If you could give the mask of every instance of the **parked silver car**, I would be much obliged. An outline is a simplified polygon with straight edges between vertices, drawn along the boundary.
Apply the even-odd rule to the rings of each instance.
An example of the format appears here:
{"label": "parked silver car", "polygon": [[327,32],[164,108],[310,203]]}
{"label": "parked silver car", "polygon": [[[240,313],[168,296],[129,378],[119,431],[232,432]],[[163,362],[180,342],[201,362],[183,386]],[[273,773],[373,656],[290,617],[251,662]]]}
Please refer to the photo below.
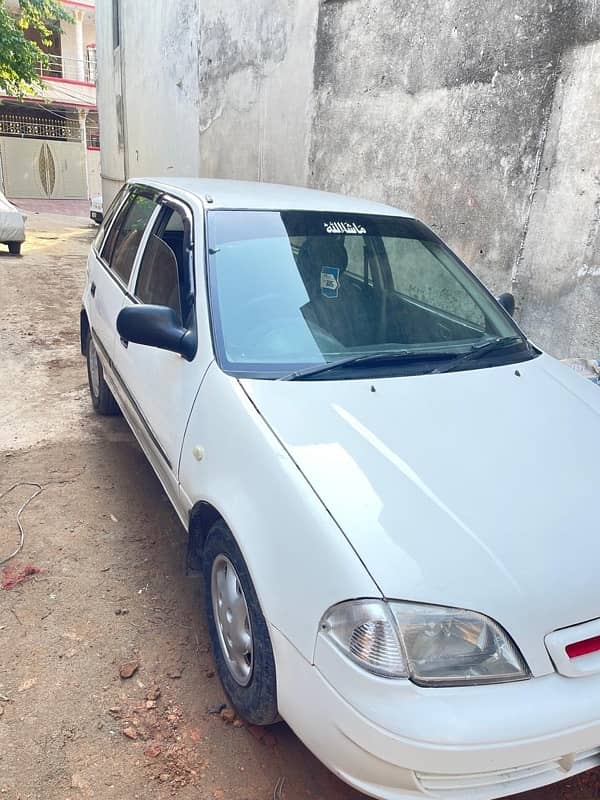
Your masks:
{"label": "parked silver car", "polygon": [[27,217],[0,192],[0,242],[7,245],[10,253],[19,256],[22,242],[25,241],[25,222]]}

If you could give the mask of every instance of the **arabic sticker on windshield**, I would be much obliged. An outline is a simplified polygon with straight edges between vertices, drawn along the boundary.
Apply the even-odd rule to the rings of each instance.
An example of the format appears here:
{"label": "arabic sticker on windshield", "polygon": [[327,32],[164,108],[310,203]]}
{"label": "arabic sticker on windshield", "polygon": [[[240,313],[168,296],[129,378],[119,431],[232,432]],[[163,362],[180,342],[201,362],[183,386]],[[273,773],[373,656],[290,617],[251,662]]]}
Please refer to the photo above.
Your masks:
{"label": "arabic sticker on windshield", "polygon": [[366,234],[366,228],[363,226],[352,221],[334,221],[332,222],[327,222],[323,223],[326,232],[332,234],[339,234],[362,235]]}
{"label": "arabic sticker on windshield", "polygon": [[338,297],[340,268],[336,267],[323,267],[321,271],[320,285],[321,289],[321,294],[325,297],[334,299]]}

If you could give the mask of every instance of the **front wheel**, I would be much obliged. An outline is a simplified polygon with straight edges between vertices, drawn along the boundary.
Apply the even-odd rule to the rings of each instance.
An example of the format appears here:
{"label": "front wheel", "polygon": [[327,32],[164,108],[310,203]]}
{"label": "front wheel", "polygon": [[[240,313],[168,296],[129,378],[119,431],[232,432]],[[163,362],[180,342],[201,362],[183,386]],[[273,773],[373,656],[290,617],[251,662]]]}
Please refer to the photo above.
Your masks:
{"label": "front wheel", "polygon": [[203,553],[204,592],[210,637],[217,670],[222,684],[238,714],[253,725],[268,725],[278,721],[275,664],[268,629],[252,582],[241,552],[228,528],[222,520],[218,520],[209,531]]}
{"label": "front wheel", "polygon": [[104,378],[103,370],[91,333],[88,333],[86,352],[87,362],[88,381],[93,407],[100,415],[114,415],[119,413],[119,408]]}
{"label": "front wheel", "polygon": [[8,245],[9,253],[13,255],[19,255],[21,251],[21,242],[9,242]]}

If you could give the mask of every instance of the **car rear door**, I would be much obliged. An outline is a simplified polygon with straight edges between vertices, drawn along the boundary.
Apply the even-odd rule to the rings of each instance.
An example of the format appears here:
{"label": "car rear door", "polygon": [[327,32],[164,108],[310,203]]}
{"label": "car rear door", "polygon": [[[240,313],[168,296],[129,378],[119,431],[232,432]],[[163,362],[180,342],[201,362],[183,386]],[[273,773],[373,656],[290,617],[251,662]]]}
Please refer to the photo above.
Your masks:
{"label": "car rear door", "polygon": [[[179,459],[186,426],[203,375],[212,357],[211,348],[200,347],[191,362],[176,353],[124,340],[117,336],[114,353],[115,370],[121,375],[126,397],[119,398],[122,409],[177,509],[179,492],[178,479]],[[196,289],[193,239],[194,231],[192,209],[175,197],[165,196],[161,198],[161,211],[153,218],[151,229],[145,239],[123,307],[141,303],[172,307],[183,327],[196,333]],[[199,218],[198,224],[200,237],[203,223]]]}
{"label": "car rear door", "polygon": [[128,290],[128,285],[138,249],[149,221],[158,208],[156,193],[137,187],[126,190],[106,232],[100,234],[91,255],[89,265],[87,306],[90,328],[108,380],[113,389],[112,359],[116,334],[116,319]]}

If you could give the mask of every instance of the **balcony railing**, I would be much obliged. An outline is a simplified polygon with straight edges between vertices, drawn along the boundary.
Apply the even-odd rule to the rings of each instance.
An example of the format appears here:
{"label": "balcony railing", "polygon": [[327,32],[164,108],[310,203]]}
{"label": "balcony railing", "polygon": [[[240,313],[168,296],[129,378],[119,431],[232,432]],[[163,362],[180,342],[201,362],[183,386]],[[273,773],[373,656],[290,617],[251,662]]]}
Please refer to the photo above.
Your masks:
{"label": "balcony railing", "polygon": [[5,113],[0,116],[0,135],[27,138],[53,139],[67,141],[81,141],[81,129],[77,120],[59,119],[50,119],[37,116]]}
{"label": "balcony railing", "polygon": [[96,63],[95,58],[90,58],[83,60],[55,55],[49,53],[46,64],[39,63],[38,70],[41,77],[48,79],[59,79],[96,84]]}
{"label": "balcony railing", "polygon": [[[78,119],[59,118],[51,119],[34,115],[16,114],[2,112],[0,116],[0,136],[7,136],[24,138],[50,139],[81,142],[82,132]],[[98,125],[92,121],[92,125],[86,122],[86,143],[88,148],[95,149],[100,148],[100,134]]]}

